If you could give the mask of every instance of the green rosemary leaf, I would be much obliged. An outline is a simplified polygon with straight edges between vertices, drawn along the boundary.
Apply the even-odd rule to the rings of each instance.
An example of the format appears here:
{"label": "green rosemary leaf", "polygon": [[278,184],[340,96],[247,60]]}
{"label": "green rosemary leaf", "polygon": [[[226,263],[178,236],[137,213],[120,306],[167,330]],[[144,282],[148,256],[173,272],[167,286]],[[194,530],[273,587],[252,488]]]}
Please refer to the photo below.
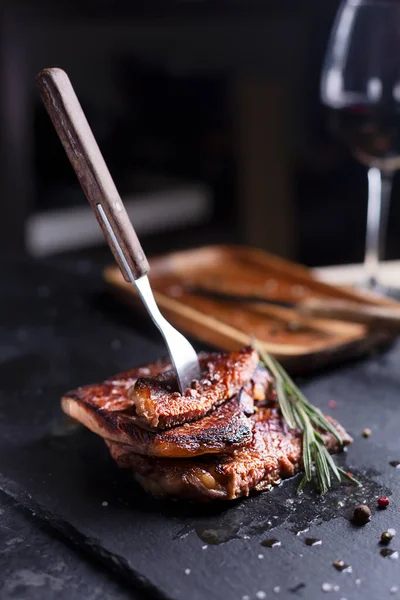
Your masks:
{"label": "green rosemary leaf", "polygon": [[290,390],[291,394],[293,395],[300,401],[311,418],[320,422],[317,424],[334,435],[341,445],[343,441],[340,435],[335,428],[319,409],[310,403],[281,365],[275,361],[277,365],[277,369],[281,376],[281,377],[285,379],[286,384]]}
{"label": "green rosemary leaf", "polygon": [[326,447],[319,442],[315,442],[315,448],[316,448],[315,452],[316,456],[320,462],[322,471],[324,475],[324,479],[326,483],[328,490],[331,486],[331,480],[330,471],[327,459],[326,460],[326,455],[322,449]]}
{"label": "green rosemary leaf", "polygon": [[304,475],[301,480],[299,485],[297,489],[297,493],[300,493],[308,482],[306,475]]}
{"label": "green rosemary leaf", "polygon": [[322,494],[325,494],[328,490],[330,488],[331,484],[329,473],[326,469],[322,458],[322,454],[317,450],[315,452],[315,464],[317,480],[318,481],[320,490]]}
{"label": "green rosemary leaf", "polygon": [[315,430],[314,431],[315,439],[320,442],[321,442],[322,445],[325,445],[325,441],[323,437],[319,431]]}
{"label": "green rosemary leaf", "polygon": [[305,406],[310,406],[311,408],[315,408],[307,399],[297,386],[293,380],[284,368],[274,359],[273,359],[276,365],[278,371],[285,380],[295,394],[301,401]]}
{"label": "green rosemary leaf", "polygon": [[336,438],[340,445],[343,445],[343,440],[340,434],[328,419],[322,413],[319,408],[311,406],[305,406],[304,409],[307,413],[312,421],[318,426],[332,434]]}
{"label": "green rosemary leaf", "polygon": [[287,424],[290,429],[294,429],[296,427],[296,423],[293,410],[292,404],[287,400],[286,396],[283,391],[282,391],[278,398],[282,414]]}
{"label": "green rosemary leaf", "polygon": [[302,421],[300,416],[299,416],[296,404],[293,406],[294,419],[296,423],[298,428],[302,431],[304,430],[304,425]]}
{"label": "green rosemary leaf", "polygon": [[332,485],[331,472],[338,481],[343,477],[355,484],[360,485],[358,481],[336,465],[327,448],[321,432],[327,432],[333,435],[342,446],[343,444],[342,438],[334,426],[326,418],[320,410],[309,402],[284,369],[274,358],[264,351],[260,344],[254,341],[254,346],[258,352],[263,363],[270,371],[274,378],[277,396],[281,412],[289,428],[297,427],[303,434],[302,454],[303,454],[304,475],[298,487],[299,493],[307,483],[312,480],[313,474],[312,464],[315,464],[315,476],[319,490],[324,495]]}
{"label": "green rosemary leaf", "polygon": [[297,401],[301,402],[310,417],[318,427],[330,432],[338,441],[342,446],[343,441],[340,435],[333,425],[326,418],[320,410],[309,402],[302,392],[301,392],[292,379],[280,364],[274,359],[272,359],[275,368],[285,382],[287,393],[295,397]]}
{"label": "green rosemary leaf", "polygon": [[305,474],[307,481],[311,481],[312,477],[312,462],[311,445],[312,441],[310,438],[309,430],[306,426],[303,433],[303,463]]}
{"label": "green rosemary leaf", "polygon": [[337,466],[325,445],[321,445],[321,450],[324,454],[327,462],[329,466],[336,478],[339,482],[341,481],[341,477]]}
{"label": "green rosemary leaf", "polygon": [[278,400],[282,414],[289,428],[294,429],[296,426],[293,413],[293,409],[284,389],[284,379],[277,368],[277,364],[275,360],[261,348],[259,344],[254,343],[256,349],[265,365],[270,371],[274,377]]}
{"label": "green rosemary leaf", "polygon": [[339,467],[337,467],[337,469],[340,475],[345,479],[358,486],[359,486],[363,485],[355,478],[347,472],[341,468]]}
{"label": "green rosemary leaf", "polygon": [[296,425],[294,418],[292,405],[286,395],[280,378],[278,375],[278,379],[275,379],[276,385],[276,390],[279,403],[282,414],[289,428],[293,429]]}

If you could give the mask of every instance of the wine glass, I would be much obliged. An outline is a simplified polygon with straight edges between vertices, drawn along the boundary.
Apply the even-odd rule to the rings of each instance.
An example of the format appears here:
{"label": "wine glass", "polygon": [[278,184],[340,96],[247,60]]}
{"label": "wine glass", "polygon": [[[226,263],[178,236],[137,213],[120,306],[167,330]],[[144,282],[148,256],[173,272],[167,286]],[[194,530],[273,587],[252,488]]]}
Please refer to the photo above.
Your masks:
{"label": "wine glass", "polygon": [[332,31],[321,79],[321,98],[328,111],[329,124],[333,132],[346,143],[355,157],[368,168],[368,203],[366,240],[364,266],[367,286],[382,291],[379,281],[379,261],[385,240],[394,171],[400,168],[400,2],[393,0],[347,0],[341,4]]}

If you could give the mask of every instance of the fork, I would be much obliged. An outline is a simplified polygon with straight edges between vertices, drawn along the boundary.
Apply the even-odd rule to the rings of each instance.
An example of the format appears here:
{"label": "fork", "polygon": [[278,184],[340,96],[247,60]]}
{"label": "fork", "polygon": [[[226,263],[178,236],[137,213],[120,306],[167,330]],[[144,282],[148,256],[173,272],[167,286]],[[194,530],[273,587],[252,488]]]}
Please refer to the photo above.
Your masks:
{"label": "fork", "polygon": [[128,215],[76,95],[67,74],[62,70],[57,68],[43,69],[37,76],[37,84],[44,104],[90,205],[93,210],[110,248],[125,280],[134,285],[151,318],[163,336],[175,371],[180,391],[182,394],[189,388],[192,381],[200,378],[200,369],[197,355],[190,342],[162,316],[155,300],[147,274],[150,267]]}

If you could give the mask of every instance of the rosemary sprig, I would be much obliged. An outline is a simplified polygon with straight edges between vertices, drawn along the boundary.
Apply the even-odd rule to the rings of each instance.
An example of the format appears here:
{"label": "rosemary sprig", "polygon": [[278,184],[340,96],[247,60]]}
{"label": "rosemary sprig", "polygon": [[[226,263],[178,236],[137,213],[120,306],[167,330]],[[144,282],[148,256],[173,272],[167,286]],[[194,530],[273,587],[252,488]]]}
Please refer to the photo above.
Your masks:
{"label": "rosemary sprig", "polygon": [[335,428],[326,418],[320,410],[309,402],[280,364],[270,355],[263,350],[259,343],[254,342],[255,348],[258,352],[262,362],[274,377],[277,396],[282,415],[290,429],[299,428],[303,434],[303,455],[304,475],[300,483],[298,491],[302,490],[305,485],[312,480],[314,473],[318,489],[324,494],[331,488],[332,479],[331,474],[340,482],[344,478],[357,485],[361,485],[356,479],[337,466],[329,453],[320,431],[328,432],[336,438],[339,444],[343,446],[343,439]]}

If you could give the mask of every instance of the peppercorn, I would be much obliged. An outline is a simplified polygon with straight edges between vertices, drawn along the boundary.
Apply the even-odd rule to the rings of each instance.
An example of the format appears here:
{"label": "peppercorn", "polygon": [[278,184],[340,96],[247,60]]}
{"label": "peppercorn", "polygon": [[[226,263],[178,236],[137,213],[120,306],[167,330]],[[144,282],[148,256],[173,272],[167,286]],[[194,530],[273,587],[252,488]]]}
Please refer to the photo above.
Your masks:
{"label": "peppercorn", "polygon": [[387,544],[393,539],[393,535],[388,531],[384,531],[381,535],[380,542],[382,544]]}
{"label": "peppercorn", "polygon": [[378,507],[382,509],[386,509],[390,502],[388,498],[384,496],[381,496],[377,501]]}
{"label": "peppercorn", "polygon": [[365,438],[367,438],[371,436],[372,432],[370,428],[364,428],[362,432],[362,436]]}
{"label": "peppercorn", "polygon": [[366,505],[362,504],[357,506],[354,510],[353,515],[353,521],[358,525],[365,525],[370,519],[372,514],[370,508]]}

